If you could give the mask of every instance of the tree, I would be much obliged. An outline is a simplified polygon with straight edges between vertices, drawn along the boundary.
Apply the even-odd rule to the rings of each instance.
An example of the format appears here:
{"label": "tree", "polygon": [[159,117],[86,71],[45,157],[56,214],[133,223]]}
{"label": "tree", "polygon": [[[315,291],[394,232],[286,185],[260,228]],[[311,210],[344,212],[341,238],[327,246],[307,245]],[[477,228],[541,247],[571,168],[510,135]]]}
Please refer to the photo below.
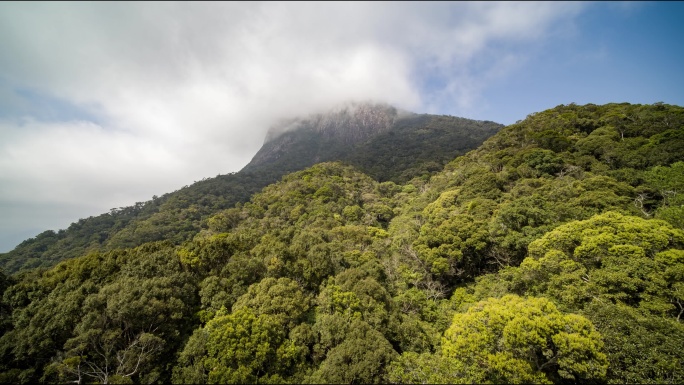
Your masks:
{"label": "tree", "polygon": [[514,292],[550,296],[565,308],[574,311],[579,310],[593,298],[614,303],[620,302],[659,315],[668,315],[679,319],[684,309],[684,233],[662,220],[650,220],[608,212],[583,221],[576,221],[558,227],[529,245],[529,255],[518,268],[513,268],[504,273],[505,279],[512,281]]}
{"label": "tree", "polygon": [[645,177],[649,186],[656,190],[658,195],[662,198],[662,204],[656,211],[656,218],[663,219],[675,226],[684,229],[684,162],[677,162],[668,167],[664,166],[657,166],[645,173]]}
{"label": "tree", "polygon": [[145,367],[149,365],[151,360],[163,349],[164,341],[154,334],[144,332],[132,335],[120,330],[111,330],[93,329],[76,340],[70,340],[66,347],[70,349],[68,357],[61,360],[58,365],[57,369],[62,379],[70,378],[75,383],[80,384],[95,380],[103,384],[114,383],[133,383],[131,377],[138,374]]}
{"label": "tree", "polygon": [[[104,286],[96,293],[89,295],[83,303],[82,315],[71,336],[64,345],[65,352],[59,354],[53,366],[59,372],[61,381],[75,381],[79,383],[94,380],[104,383],[125,380],[155,381],[164,375],[159,361],[165,353],[173,352],[189,315],[193,301],[192,288],[183,282],[188,278],[181,274],[169,274],[165,276],[144,279],[128,276],[119,277],[115,282]],[[129,274],[136,270],[130,269]]]}
{"label": "tree", "polygon": [[294,281],[288,278],[281,278],[277,279],[269,277],[263,279],[259,283],[250,286],[247,293],[238,299],[232,308],[236,311],[242,308],[248,308],[257,315],[266,314],[280,318],[283,325],[292,328],[298,323],[309,309],[311,300],[306,294],[302,292],[301,287]]}
{"label": "tree", "polygon": [[684,383],[684,347],[682,343],[684,339],[684,324],[673,319],[650,315],[625,305],[601,302],[594,300],[581,313],[591,320],[604,337],[605,349],[609,362],[607,378],[612,383],[657,384],[679,384]]}
{"label": "tree", "polygon": [[446,331],[442,339],[441,354],[430,354],[404,353],[400,359],[394,361],[390,369],[390,380],[400,382],[445,383],[546,383],[600,381],[605,379],[607,364],[601,336],[588,319],[579,315],[561,313],[552,302],[544,298],[524,298],[514,295],[507,295],[499,299],[493,298],[476,303],[465,312],[456,314],[451,325]]}
{"label": "tree", "polygon": [[205,380],[209,383],[240,383],[267,382],[282,383],[304,359],[306,347],[296,345],[294,341],[287,338],[287,334],[282,321],[278,317],[268,314],[257,315],[248,308],[243,307],[230,314],[220,313],[203,328],[193,334],[180,356],[179,365],[173,369],[173,382],[188,383]]}
{"label": "tree", "polygon": [[558,227],[529,245],[529,255],[519,267],[508,267],[498,273],[478,278],[478,283],[468,289],[472,296],[467,302],[509,292],[550,298],[564,311],[579,313],[588,318],[605,338],[605,349],[609,363],[607,378],[617,383],[679,383],[684,377],[682,362],[684,353],[678,340],[684,331],[681,325],[684,313],[684,233],[663,221],[622,215],[614,212],[608,212],[583,221],[574,221]]}
{"label": "tree", "polygon": [[373,329],[366,323],[356,319],[349,326],[343,341],[331,349],[318,369],[307,381],[313,383],[380,383],[385,381],[386,366],[396,357],[396,353],[390,344],[381,333]]}

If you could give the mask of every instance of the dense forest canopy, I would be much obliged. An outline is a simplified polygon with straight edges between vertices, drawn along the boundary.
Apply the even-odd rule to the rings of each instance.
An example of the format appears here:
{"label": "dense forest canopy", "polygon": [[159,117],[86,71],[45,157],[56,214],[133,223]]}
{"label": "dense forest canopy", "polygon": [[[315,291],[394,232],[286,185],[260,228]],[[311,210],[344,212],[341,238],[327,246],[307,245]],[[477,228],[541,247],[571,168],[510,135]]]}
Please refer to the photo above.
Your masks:
{"label": "dense forest canopy", "polygon": [[[284,176],[243,202],[198,219],[202,224],[190,239],[171,235],[139,245],[97,249],[62,261],[50,268],[24,269],[13,274],[0,274],[0,329],[0,382],[203,383],[570,383],[684,383],[684,150],[684,107],[658,104],[561,105],[504,128],[472,152],[453,158],[439,171],[396,180],[366,174],[348,162],[324,162]],[[159,198],[160,204],[178,197]]]}

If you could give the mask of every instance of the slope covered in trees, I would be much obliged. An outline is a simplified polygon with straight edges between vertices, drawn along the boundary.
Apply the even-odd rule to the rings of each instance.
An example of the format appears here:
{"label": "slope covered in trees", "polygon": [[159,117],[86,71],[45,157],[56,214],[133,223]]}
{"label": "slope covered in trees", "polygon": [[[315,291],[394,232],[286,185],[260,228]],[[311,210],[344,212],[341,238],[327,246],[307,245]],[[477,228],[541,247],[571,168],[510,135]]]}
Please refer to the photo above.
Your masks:
{"label": "slope covered in trees", "polygon": [[295,120],[298,125],[279,136],[269,138],[252,162],[239,172],[205,179],[171,193],[128,207],[114,208],[108,213],[77,221],[65,230],[44,232],[22,243],[9,253],[0,254],[0,266],[9,272],[38,267],[50,267],[62,260],[99,250],[133,247],[149,242],[164,240],[179,244],[190,239],[202,229],[207,219],[217,212],[248,201],[252,194],[277,181],[285,174],[303,169],[321,161],[343,161],[365,171],[376,180],[402,182],[417,177],[428,178],[456,156],[475,148],[501,128],[499,124],[446,116],[421,115],[406,113],[399,114],[393,107],[380,104],[353,104],[342,109]]}
{"label": "slope covered in trees", "polygon": [[117,248],[134,247],[147,242],[166,240],[178,243],[189,239],[200,230],[202,224],[212,213],[232,207],[238,202],[246,202],[251,195],[270,183],[275,182],[280,176],[263,173],[233,173],[203,180],[145,202],[138,202],[132,206],[111,209],[109,213],[83,219],[73,223],[66,229],[56,231],[48,230],[19,244],[14,250],[0,255],[0,267],[10,272],[39,267],[50,267],[62,260],[82,255],[98,250],[112,250]]}
{"label": "slope covered in trees", "polygon": [[429,179],[415,178],[406,183],[380,182],[345,164],[323,163],[289,175],[253,196],[249,202],[213,214],[194,238],[178,246],[171,241],[148,243],[134,248],[95,252],[62,262],[48,270],[35,269],[0,278],[3,294],[0,309],[0,382],[269,383],[456,383],[513,382],[682,383],[684,348],[684,237],[681,190],[684,180],[684,108],[660,104],[650,105],[558,106],[503,129],[476,150],[455,159]]}

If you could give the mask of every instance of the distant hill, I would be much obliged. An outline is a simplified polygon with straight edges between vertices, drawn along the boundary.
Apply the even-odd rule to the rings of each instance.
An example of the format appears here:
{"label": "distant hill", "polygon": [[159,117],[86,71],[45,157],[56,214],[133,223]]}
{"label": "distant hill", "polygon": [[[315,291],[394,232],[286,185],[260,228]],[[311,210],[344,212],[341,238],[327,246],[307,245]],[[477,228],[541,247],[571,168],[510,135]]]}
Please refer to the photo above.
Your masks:
{"label": "distant hill", "polygon": [[79,220],[64,230],[44,232],[23,242],[10,252],[0,255],[0,267],[10,273],[29,268],[48,267],[62,260],[86,254],[91,251],[133,247],[152,241],[165,240],[178,244],[190,239],[201,230],[207,218],[216,212],[246,201],[255,193],[289,173],[326,161],[341,161],[354,166],[379,181],[405,182],[416,177],[427,179],[455,157],[475,148],[503,127],[499,124],[453,117],[402,112],[386,104],[349,103],[328,112],[290,119],[272,128],[269,132],[263,146],[248,165],[240,172],[208,178],[146,202],[139,202],[132,206],[113,209],[108,213]]}

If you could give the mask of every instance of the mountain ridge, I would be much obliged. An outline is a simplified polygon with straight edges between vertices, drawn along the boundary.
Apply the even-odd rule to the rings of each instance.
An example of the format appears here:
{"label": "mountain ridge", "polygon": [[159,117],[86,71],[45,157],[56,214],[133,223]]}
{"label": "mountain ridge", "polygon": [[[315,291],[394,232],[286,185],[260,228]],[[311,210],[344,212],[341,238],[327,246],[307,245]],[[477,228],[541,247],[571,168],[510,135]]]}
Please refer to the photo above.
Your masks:
{"label": "mountain ridge", "polygon": [[[503,126],[492,122],[485,123],[461,118],[408,113],[386,104],[365,102],[344,104],[329,111],[291,119],[271,128],[262,147],[249,164],[238,172],[205,179],[171,193],[97,216],[82,219],[59,231],[46,231],[26,240],[9,252],[0,255],[0,267],[10,272],[43,266],[48,267],[61,260],[78,256],[95,250],[134,247],[147,242],[166,240],[179,244],[190,239],[205,226],[204,222],[211,214],[249,200],[251,195],[288,174],[324,161],[345,161],[377,179],[401,182],[417,177],[427,178],[456,156],[476,147]],[[414,147],[412,133],[431,130],[432,135],[417,135],[425,138]],[[389,147],[396,147],[404,152],[401,162],[387,160],[397,156]],[[394,131],[401,134],[388,137]],[[432,146],[432,142],[439,142],[440,146]]]}
{"label": "mountain ridge", "polygon": [[[324,113],[313,114],[308,116],[291,119],[273,127],[268,131],[263,145],[250,162],[243,170],[253,169],[265,163],[272,163],[288,152],[287,147],[297,140],[302,133],[316,136],[319,148],[328,145],[339,146],[346,149],[350,146],[385,131],[389,130],[398,117],[397,109],[386,104],[370,103],[348,103]],[[313,157],[316,164],[321,161],[320,155]]]}

